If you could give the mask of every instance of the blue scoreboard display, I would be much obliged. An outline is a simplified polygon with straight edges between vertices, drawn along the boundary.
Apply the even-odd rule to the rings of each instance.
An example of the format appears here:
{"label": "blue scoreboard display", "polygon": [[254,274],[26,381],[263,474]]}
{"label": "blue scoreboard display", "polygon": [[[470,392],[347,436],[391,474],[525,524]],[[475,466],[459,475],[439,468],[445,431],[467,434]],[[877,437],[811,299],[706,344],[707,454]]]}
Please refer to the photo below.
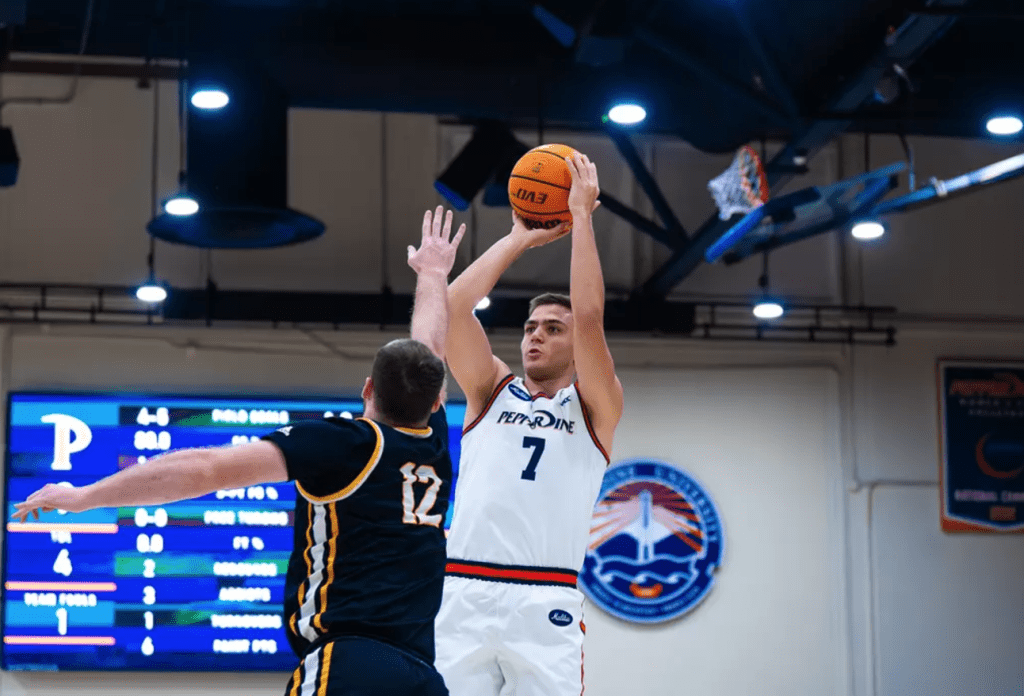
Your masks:
{"label": "blue scoreboard display", "polygon": [[[171,449],[232,445],[252,441],[284,425],[329,416],[356,417],[362,412],[362,401],[341,399],[329,401],[171,396],[14,393],[9,397],[6,463],[6,532],[4,545],[2,622],[4,670],[293,671],[296,661],[285,639],[282,616],[285,576],[293,538],[294,483],[282,483],[219,491],[199,499],[156,506],[103,509],[77,514],[54,511],[21,523],[10,520],[14,504],[47,483],[81,487]],[[448,406],[452,460],[457,469],[464,404]]]}

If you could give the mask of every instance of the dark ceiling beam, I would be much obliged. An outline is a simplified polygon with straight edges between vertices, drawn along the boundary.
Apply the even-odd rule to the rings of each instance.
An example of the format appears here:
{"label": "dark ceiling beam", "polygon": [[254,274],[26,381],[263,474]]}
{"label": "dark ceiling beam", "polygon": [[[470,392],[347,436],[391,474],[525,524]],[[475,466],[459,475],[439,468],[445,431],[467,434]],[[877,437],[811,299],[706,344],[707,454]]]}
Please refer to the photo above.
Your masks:
{"label": "dark ceiling beam", "polygon": [[[412,311],[413,299],[411,294],[391,293],[335,293],[227,290],[212,287],[205,289],[170,289],[168,297],[161,307],[160,313],[164,319],[214,322],[229,321],[332,324],[336,325],[407,326]],[[610,332],[655,332],[677,334],[690,334],[694,328],[695,307],[692,303],[609,299],[605,311],[605,329]],[[493,297],[489,308],[477,313],[485,328],[521,328],[524,320],[529,314],[529,298]]]}
{"label": "dark ceiling beam", "polygon": [[591,35],[596,18],[602,7],[606,4],[607,0],[596,0],[593,4],[580,24],[576,29],[576,34],[575,39],[571,47],[573,54],[578,56],[582,45]]}
{"label": "dark ceiling beam", "polygon": [[912,14],[927,16],[954,17],[968,19],[1011,20],[1024,21],[1024,8],[1002,7],[967,6],[953,7],[943,5],[922,3],[918,6],[912,8],[908,11]]}
{"label": "dark ceiling beam", "polygon": [[[882,47],[865,67],[842,88],[825,106],[826,111],[853,112],[870,98],[878,81],[894,62],[906,68],[956,23],[956,17],[912,15],[885,39]],[[733,225],[735,221],[723,221],[715,214],[696,231],[689,244],[675,251],[671,258],[636,291],[637,295],[664,298],[683,280],[702,264],[706,249]],[[822,148],[843,132],[852,124],[851,120],[812,121],[776,155],[765,167],[770,188],[778,188],[793,179],[795,159],[803,157],[808,161]],[[951,4],[963,5],[970,0],[951,0]]]}
{"label": "dark ceiling beam", "polygon": [[688,235],[676,216],[653,176],[647,169],[629,136],[622,128],[614,125],[609,125],[606,130],[633,173],[638,183],[649,199],[658,216],[662,221],[666,228],[664,236],[668,239],[670,248],[675,248],[688,241]]}
{"label": "dark ceiling beam", "polygon": [[626,221],[640,231],[646,233],[656,241],[670,248],[674,248],[678,243],[677,238],[655,222],[645,217],[632,208],[612,196],[605,191],[601,191],[598,198],[604,209]]}
{"label": "dark ceiling beam", "polygon": [[[522,64],[470,62],[445,64],[417,59],[413,56],[371,55],[344,45],[333,46],[314,56],[309,50],[285,44],[266,65],[271,74],[288,87],[295,107],[344,109],[433,114],[449,120],[455,118],[468,122],[490,118],[535,131],[537,126],[536,84],[533,76],[524,73]],[[624,79],[611,82],[603,71],[566,69],[563,65],[545,76],[544,128],[580,129],[591,133],[600,128],[600,117],[608,110],[607,91],[624,83]],[[657,92],[644,133],[677,134],[676,115],[669,106],[673,99]],[[695,147],[711,150],[722,147],[716,135],[706,139],[698,128],[692,138]],[[531,98],[509,98],[528,93]],[[635,68],[646,73],[650,65]]]}
{"label": "dark ceiling beam", "polygon": [[[297,324],[392,327],[408,326],[413,306],[413,295],[405,293],[355,293],[225,290],[210,284],[205,288],[169,288],[167,300],[158,305],[148,305],[137,300],[134,287],[78,284],[0,283],[0,324],[36,322],[66,323],[110,323],[114,318],[132,324],[175,322],[268,322],[275,327]],[[641,301],[613,298],[608,300],[605,312],[605,329],[610,332],[646,333],[688,335],[694,328],[696,306],[689,302]],[[507,297],[498,295],[487,309],[477,314],[486,329],[512,328],[521,330],[529,311],[529,297]]]}
{"label": "dark ceiling beam", "polygon": [[720,72],[671,40],[645,27],[637,27],[634,33],[637,39],[716,88],[723,90],[747,108],[753,109],[775,124],[787,126],[791,125],[791,120],[779,106],[747,86]]}
{"label": "dark ceiling beam", "polygon": [[781,100],[787,116],[794,122],[799,122],[801,118],[800,108],[791,89],[783,78],[776,62],[768,53],[764,43],[755,27],[751,24],[748,5],[733,3],[732,12],[749,48],[754,54],[760,66],[760,75],[769,95]]}
{"label": "dark ceiling beam", "polygon": [[106,62],[13,58],[0,61],[0,73],[12,73],[65,76],[106,77],[140,79],[179,80],[183,69],[176,65],[145,64],[136,62]]}

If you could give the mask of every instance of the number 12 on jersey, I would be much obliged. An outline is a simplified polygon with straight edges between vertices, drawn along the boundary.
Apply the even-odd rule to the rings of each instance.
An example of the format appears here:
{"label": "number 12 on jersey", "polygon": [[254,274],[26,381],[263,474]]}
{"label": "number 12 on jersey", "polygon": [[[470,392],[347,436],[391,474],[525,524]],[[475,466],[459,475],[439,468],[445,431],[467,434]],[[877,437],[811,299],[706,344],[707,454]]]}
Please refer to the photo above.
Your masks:
{"label": "number 12 on jersey", "polygon": [[536,478],[536,470],[545,448],[545,439],[534,437],[524,437],[523,442],[523,447],[532,449],[531,456],[526,468],[521,475],[521,479],[534,481]]}
{"label": "number 12 on jersey", "polygon": [[[403,478],[403,522],[407,524],[418,524],[439,527],[443,518],[441,514],[428,514],[436,502],[438,494],[442,481],[432,466],[422,465],[417,468],[413,463],[409,463],[400,468]],[[414,487],[415,483],[430,484],[420,502],[416,506]]]}

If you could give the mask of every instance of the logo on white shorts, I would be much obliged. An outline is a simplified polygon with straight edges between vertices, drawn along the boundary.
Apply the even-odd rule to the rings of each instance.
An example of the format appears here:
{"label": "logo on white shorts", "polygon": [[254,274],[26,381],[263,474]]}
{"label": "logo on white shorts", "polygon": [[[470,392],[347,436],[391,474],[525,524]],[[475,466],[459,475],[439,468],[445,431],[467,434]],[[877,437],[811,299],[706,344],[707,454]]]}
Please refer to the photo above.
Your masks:
{"label": "logo on white shorts", "polygon": [[557,626],[567,626],[571,624],[573,620],[572,615],[565,611],[556,609],[551,611],[548,617],[551,622]]}
{"label": "logo on white shorts", "polygon": [[723,551],[723,532],[719,516],[711,497],[697,481],[676,467],[659,461],[638,459],[620,463],[606,471],[592,521],[590,543],[579,580],[579,587],[589,598],[610,614],[636,623],[654,623],[673,619],[693,609],[712,589],[715,569],[720,565]]}

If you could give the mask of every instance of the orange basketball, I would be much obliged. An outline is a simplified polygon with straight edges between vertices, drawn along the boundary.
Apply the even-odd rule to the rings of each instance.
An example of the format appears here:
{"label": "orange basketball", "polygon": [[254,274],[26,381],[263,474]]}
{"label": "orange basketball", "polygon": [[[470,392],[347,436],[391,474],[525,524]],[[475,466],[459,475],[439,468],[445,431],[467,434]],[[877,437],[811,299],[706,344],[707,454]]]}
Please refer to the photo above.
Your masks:
{"label": "orange basketball", "polygon": [[568,208],[568,197],[572,181],[571,173],[565,159],[577,151],[569,146],[558,144],[546,144],[528,151],[514,166],[509,181],[509,199],[513,208],[530,226],[552,228],[563,222],[571,222],[571,215]]}

